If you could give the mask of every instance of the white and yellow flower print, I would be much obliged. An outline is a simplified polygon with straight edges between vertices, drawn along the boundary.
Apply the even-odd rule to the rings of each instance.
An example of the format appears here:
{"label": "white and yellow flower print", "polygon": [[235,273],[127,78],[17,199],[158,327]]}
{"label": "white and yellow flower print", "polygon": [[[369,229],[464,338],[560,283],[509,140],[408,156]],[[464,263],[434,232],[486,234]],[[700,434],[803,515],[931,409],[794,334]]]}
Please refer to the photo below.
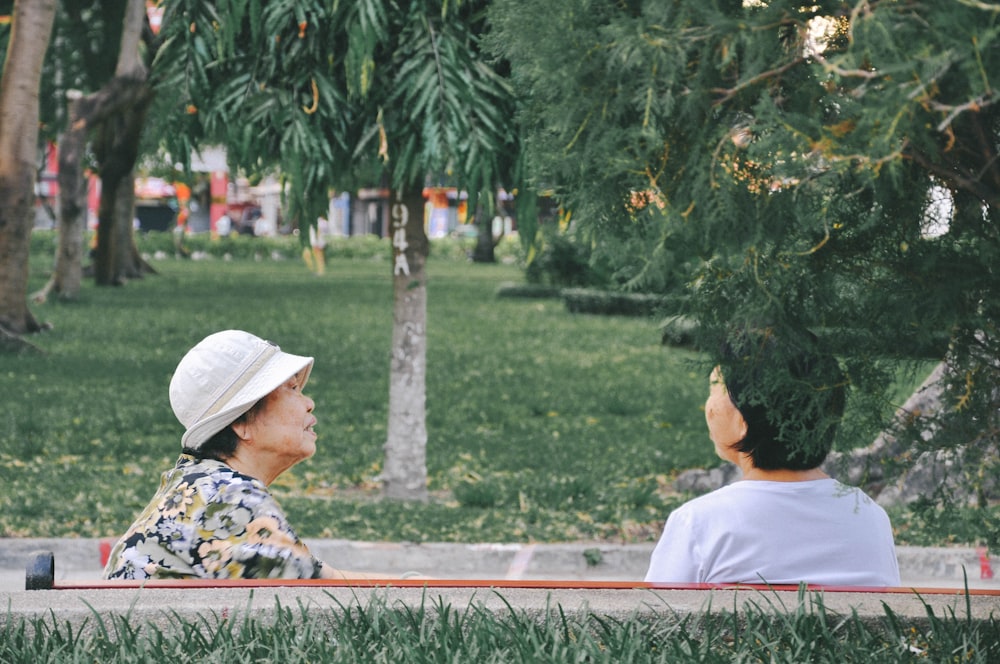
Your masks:
{"label": "white and yellow flower print", "polygon": [[222,462],[181,455],[175,467],[164,474],[157,494],[112,550],[103,576],[108,579],[192,578],[318,578],[322,563],[314,557],[290,526],[283,511],[262,482],[237,472]]}

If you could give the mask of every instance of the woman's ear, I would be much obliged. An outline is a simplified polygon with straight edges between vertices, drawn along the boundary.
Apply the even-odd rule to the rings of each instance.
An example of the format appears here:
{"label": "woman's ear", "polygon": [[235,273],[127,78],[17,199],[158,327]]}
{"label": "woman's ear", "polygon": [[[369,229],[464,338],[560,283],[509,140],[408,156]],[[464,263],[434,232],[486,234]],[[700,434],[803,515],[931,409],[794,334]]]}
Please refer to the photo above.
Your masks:
{"label": "woman's ear", "polygon": [[230,425],[237,437],[241,441],[245,441],[248,439],[249,429],[248,423],[244,421],[239,421]]}
{"label": "woman's ear", "polygon": [[724,430],[729,433],[727,445],[736,445],[745,439],[748,431],[748,425],[740,410],[734,405],[732,409],[727,410],[726,415],[726,422]]}
{"label": "woman's ear", "polygon": [[736,408],[736,416],[738,420],[737,428],[740,434],[739,440],[738,442],[742,441],[745,439],[748,432],[748,425],[740,410]]}

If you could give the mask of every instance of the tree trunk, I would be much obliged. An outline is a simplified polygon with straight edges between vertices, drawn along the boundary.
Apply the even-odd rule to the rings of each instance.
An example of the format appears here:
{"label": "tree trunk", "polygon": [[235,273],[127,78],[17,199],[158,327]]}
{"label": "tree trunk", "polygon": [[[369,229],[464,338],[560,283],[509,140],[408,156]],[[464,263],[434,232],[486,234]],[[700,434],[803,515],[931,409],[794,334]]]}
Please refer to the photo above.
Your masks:
{"label": "tree trunk", "polygon": [[81,160],[86,141],[86,122],[81,119],[81,99],[76,99],[69,105],[70,126],[59,141],[59,166],[58,179],[60,196],[58,220],[58,246],[53,274],[46,286],[32,296],[34,302],[44,302],[50,294],[55,293],[59,298],[68,300],[75,299],[79,294],[82,282],[82,263],[86,209],[87,182],[82,173]]}
{"label": "tree trunk", "polygon": [[398,194],[392,204],[394,322],[391,355],[388,428],[383,473],[384,494],[389,498],[404,500],[426,500],[427,494],[425,402],[426,398],[426,263],[429,247],[423,224],[423,198],[420,188],[412,188]]}
{"label": "tree trunk", "polygon": [[101,122],[95,147],[102,183],[102,191],[98,214],[97,246],[95,256],[95,281],[97,285],[121,285],[128,279],[141,276],[145,267],[135,249],[132,233],[134,214],[134,166],[137,160],[141,133],[152,97],[152,91],[144,79],[129,78],[124,81],[128,86],[135,86],[133,103],[110,115]]}
{"label": "tree trunk", "polygon": [[[82,279],[83,233],[85,225],[86,180],[82,175],[81,160],[91,128],[100,128],[104,122],[115,122],[114,116],[126,113],[129,108],[150,103],[145,98],[150,94],[142,79],[143,73],[132,68],[132,74],[113,78],[98,91],[73,102],[70,106],[69,128],[59,142],[59,177],[60,191],[59,244],[54,274],[46,286],[32,297],[37,301],[44,301],[51,292],[70,300],[78,295]],[[119,266],[129,266],[122,276],[126,277],[153,271],[139,256],[132,236],[129,232],[123,239],[130,255],[128,260],[115,260]],[[113,210],[134,206],[134,192],[127,186],[125,192],[117,196],[132,196],[132,202],[118,200]],[[132,213],[130,209],[126,215],[131,220]]]}
{"label": "tree trunk", "polygon": [[496,261],[494,248],[496,244],[493,237],[492,224],[492,218],[488,213],[487,215],[480,205],[476,211],[477,240],[472,257],[473,262],[478,263],[495,263]]}
{"label": "tree trunk", "polygon": [[0,87],[0,330],[12,335],[22,335],[42,328],[27,307],[28,269],[37,158],[40,77],[45,54],[50,38],[56,10],[56,0],[17,0],[14,5],[12,27]]}
{"label": "tree trunk", "polygon": [[124,283],[122,276],[117,274],[115,268],[115,258],[120,251],[116,244],[120,234],[116,232],[114,225],[116,220],[115,211],[118,189],[122,184],[123,176],[108,172],[101,168],[101,193],[97,214],[98,220],[96,244],[93,259],[95,283],[99,286],[120,285]]}
{"label": "tree trunk", "polygon": [[119,285],[130,279],[138,278],[152,269],[140,258],[133,236],[134,202],[134,169],[138,156],[141,134],[154,92],[148,83],[148,73],[139,56],[139,45],[145,20],[145,1],[129,0],[125,8],[119,55],[114,78],[105,87],[119,91],[124,102],[117,110],[101,118],[95,150],[102,181],[102,193],[99,207],[97,249],[95,256],[95,281],[97,285]]}

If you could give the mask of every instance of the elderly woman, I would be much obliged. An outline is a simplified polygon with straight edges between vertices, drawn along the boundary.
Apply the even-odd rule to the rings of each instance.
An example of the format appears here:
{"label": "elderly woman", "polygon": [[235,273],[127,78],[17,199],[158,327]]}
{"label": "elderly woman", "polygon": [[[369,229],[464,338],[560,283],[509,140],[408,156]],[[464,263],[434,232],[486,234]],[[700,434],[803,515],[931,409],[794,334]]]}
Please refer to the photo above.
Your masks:
{"label": "elderly woman", "polygon": [[172,410],[186,429],[181,440],[182,452],[174,468],[164,473],[157,494],[112,550],[103,576],[109,579],[190,578],[366,578],[370,575],[340,571],[315,558],[291,527],[283,511],[267,488],[272,481],[293,465],[312,456],[316,449],[314,402],[303,393],[314,359],[283,352],[274,344],[243,331],[229,330],[209,335],[186,354],[177,367],[170,384],[169,393]]}
{"label": "elderly woman", "polygon": [[655,582],[810,584],[860,586],[899,586],[900,580],[891,525],[885,511],[859,489],[841,484],[819,469],[831,448],[845,402],[843,377],[834,358],[791,347],[768,330],[744,337],[724,354],[724,363],[713,370],[705,412],[709,435],[719,456],[741,468],[742,480],[687,502],[669,515],[661,537],[653,552],[645,581]]}

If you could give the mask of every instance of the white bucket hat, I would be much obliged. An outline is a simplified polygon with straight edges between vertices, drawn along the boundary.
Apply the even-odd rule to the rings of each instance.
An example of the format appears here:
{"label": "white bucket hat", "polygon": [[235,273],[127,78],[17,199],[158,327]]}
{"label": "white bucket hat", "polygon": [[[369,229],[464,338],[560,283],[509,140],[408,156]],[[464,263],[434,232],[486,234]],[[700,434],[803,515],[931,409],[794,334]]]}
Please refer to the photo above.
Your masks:
{"label": "white bucket hat", "polygon": [[181,441],[183,448],[197,449],[291,377],[304,370],[303,387],[308,379],[314,359],[282,352],[277,345],[244,331],[226,330],[209,335],[190,350],[179,363],[170,382],[169,395],[172,408],[177,418],[187,428]]}

